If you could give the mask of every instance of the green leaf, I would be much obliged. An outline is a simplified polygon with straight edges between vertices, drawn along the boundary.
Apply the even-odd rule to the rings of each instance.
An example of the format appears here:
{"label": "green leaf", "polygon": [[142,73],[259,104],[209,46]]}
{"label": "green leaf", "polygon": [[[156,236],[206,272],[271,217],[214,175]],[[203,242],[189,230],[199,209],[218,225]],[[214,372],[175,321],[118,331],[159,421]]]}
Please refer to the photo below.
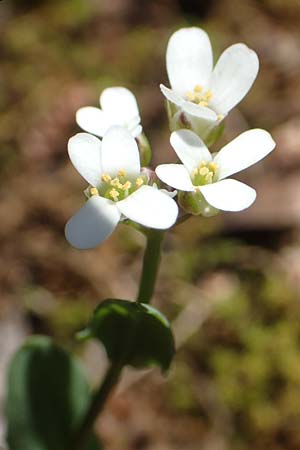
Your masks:
{"label": "green leaf", "polygon": [[[89,386],[79,365],[73,357],[53,343],[49,337],[36,336],[30,338],[15,355],[11,364],[8,376],[8,392],[6,400],[6,412],[8,424],[7,435],[7,440],[10,450],[65,450],[69,448],[72,434],[82,419],[87,409],[91,397]],[[99,450],[100,448],[95,438],[91,436],[90,440],[85,450]]]}
{"label": "green leaf", "polygon": [[146,304],[139,303],[115,299],[108,299],[101,303],[96,310],[92,319],[88,327],[80,333],[79,337],[83,339],[90,338],[96,338],[100,340],[105,348],[109,359],[113,362],[118,362],[121,360],[126,364],[139,368],[158,366],[164,371],[168,369],[172,360],[175,351],[174,346],[174,341],[169,322],[158,310]]}

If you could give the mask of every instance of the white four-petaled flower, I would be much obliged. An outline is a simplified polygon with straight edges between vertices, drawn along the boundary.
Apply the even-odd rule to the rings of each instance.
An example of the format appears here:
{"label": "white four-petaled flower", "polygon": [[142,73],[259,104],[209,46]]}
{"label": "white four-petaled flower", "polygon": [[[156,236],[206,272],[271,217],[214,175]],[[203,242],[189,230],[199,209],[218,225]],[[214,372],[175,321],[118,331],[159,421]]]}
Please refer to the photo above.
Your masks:
{"label": "white four-petaled flower", "polygon": [[141,171],[139,151],[135,140],[125,127],[113,126],[104,136],[102,142],[96,137],[86,133],[80,133],[69,139],[68,150],[71,161],[76,169],[90,185],[87,191],[89,198],[85,204],[66,224],[65,233],[67,239],[75,248],[86,249],[94,247],[99,244],[111,234],[121,219],[127,218],[144,226],[157,229],[166,229],[172,226],[177,219],[178,209],[176,202],[165,193],[155,187],[148,185],[148,177]]}
{"label": "white four-petaled flower", "polygon": [[125,87],[112,87],[104,90],[100,96],[100,105],[102,109],[90,106],[80,108],[76,114],[76,122],[82,129],[99,137],[103,137],[110,127],[116,125],[124,126],[131,134],[135,138],[141,134],[142,130],[140,123],[141,120],[136,99],[133,93]]}
{"label": "white four-petaled flower", "polygon": [[240,211],[250,206],[256,198],[256,193],[254,189],[239,181],[226,178],[256,163],[270,153],[275,148],[275,142],[267,131],[259,129],[252,129],[243,133],[225,146],[213,157],[203,142],[196,134],[189,130],[180,130],[172,133],[170,141],[177,155],[183,164],[164,164],[156,167],[156,174],[163,182],[180,191],[201,193],[207,204],[218,210],[231,211]]}
{"label": "white four-petaled flower", "polygon": [[172,104],[176,105],[177,113],[184,112],[185,116],[183,120],[191,121],[190,125],[195,131],[199,123],[205,124],[208,128],[219,123],[233,107],[237,105],[247,93],[251,87],[257,75],[259,66],[258,58],[255,52],[242,43],[233,44],[223,52],[214,68],[212,50],[209,38],[206,32],[200,28],[192,27],[179,29],[171,37],[168,43],[166,57],[167,71],[171,87],[171,90],[163,85],[160,86],[163,94]]}

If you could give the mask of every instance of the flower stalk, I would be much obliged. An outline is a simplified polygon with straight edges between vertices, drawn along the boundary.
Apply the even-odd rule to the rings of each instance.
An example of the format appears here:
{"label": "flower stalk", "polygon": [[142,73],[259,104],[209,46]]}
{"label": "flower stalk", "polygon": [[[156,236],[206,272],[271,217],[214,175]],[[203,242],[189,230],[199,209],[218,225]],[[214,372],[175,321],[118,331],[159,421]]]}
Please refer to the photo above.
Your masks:
{"label": "flower stalk", "polygon": [[164,237],[165,231],[149,229],[146,234],[147,238],[147,242],[143,260],[143,264],[140,282],[139,289],[137,297],[137,302],[142,303],[149,303],[153,295],[156,280],[158,272],[161,255],[161,245]]}
{"label": "flower stalk", "polygon": [[[133,340],[129,335],[128,340],[124,348],[123,354],[119,361],[111,363],[100,386],[93,396],[90,405],[84,418],[78,429],[75,433],[72,442],[70,450],[84,450],[86,444],[90,436],[91,429],[96,419],[102,411],[110,394],[116,385],[119,379],[127,357],[132,348]],[[155,287],[161,256],[161,247],[165,232],[160,230],[148,229],[146,233],[147,241],[143,261],[138,293],[136,301],[140,303],[150,303]]]}
{"label": "flower stalk", "polygon": [[108,398],[114,387],[117,383],[121,374],[123,367],[123,359],[118,363],[112,363],[109,367],[103,380],[99,388],[95,393],[91,401],[90,405],[86,414],[79,428],[76,432],[72,441],[70,450],[83,450],[85,447],[87,442],[90,437],[90,433],[94,423],[97,418],[102,411]]}

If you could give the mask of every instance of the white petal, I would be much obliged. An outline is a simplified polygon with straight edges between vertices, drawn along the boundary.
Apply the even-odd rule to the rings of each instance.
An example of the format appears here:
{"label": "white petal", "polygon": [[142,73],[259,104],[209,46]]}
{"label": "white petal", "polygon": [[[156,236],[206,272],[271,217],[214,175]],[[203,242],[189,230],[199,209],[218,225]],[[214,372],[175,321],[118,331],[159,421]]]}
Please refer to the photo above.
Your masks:
{"label": "white petal", "polygon": [[129,130],[130,131],[132,129],[137,128],[135,127],[139,126],[140,122],[140,116],[135,116],[135,117],[131,119],[131,120],[127,122],[127,127]]}
{"label": "white petal", "polygon": [[96,137],[86,133],[79,133],[69,139],[68,146],[68,152],[72,163],[76,169],[85,180],[91,185],[96,186],[100,183],[101,171],[100,150],[101,152],[101,141]]}
{"label": "white petal", "polygon": [[168,185],[176,189],[183,191],[194,191],[194,187],[191,180],[189,173],[187,169],[184,165],[178,164],[162,164],[157,167],[155,171],[159,179]]}
{"label": "white petal", "polygon": [[135,138],[136,138],[141,134],[143,130],[141,125],[139,125],[129,130],[131,135]]}
{"label": "white petal", "polygon": [[190,172],[197,167],[203,160],[207,162],[211,161],[212,157],[208,149],[201,139],[193,132],[189,130],[183,129],[172,133],[170,138],[170,142],[176,153],[179,158],[188,170]]}
{"label": "white petal", "polygon": [[177,196],[178,192],[177,190],[171,191],[169,191],[165,189],[160,189],[161,192],[173,199]]}
{"label": "white petal", "polygon": [[143,186],[124,200],[117,203],[117,205],[122,214],[131,220],[136,222],[144,226],[157,229],[166,229],[172,226],[176,221],[178,213],[178,208],[176,202],[167,195],[154,187],[148,186]]}
{"label": "white petal", "polygon": [[206,32],[199,28],[193,27],[189,28],[183,28],[175,32],[171,37],[168,44],[166,58],[168,76],[172,88],[182,96],[188,91],[192,91],[197,84],[207,88],[209,79],[211,75],[212,67],[212,51],[210,41]]}
{"label": "white petal", "polygon": [[65,229],[65,235],[70,244],[76,248],[81,249],[87,249],[95,247],[108,237],[113,232],[120,218],[120,212],[114,203],[108,200],[98,196],[92,196],[85,204],[67,223]]}
{"label": "white petal", "polygon": [[115,126],[110,128],[103,138],[101,152],[101,160],[103,172],[115,177],[121,169],[125,171],[128,176],[137,176],[140,172],[140,158],[137,143],[133,137],[126,128],[119,126]]}
{"label": "white petal", "polygon": [[84,130],[97,136],[102,137],[111,125],[115,125],[112,119],[109,115],[104,113],[101,109],[94,107],[87,106],[79,109],[76,113],[76,121],[79,126]]}
{"label": "white petal", "polygon": [[247,185],[236,180],[230,179],[222,180],[218,182],[199,187],[200,190],[206,200],[211,206],[224,211],[240,211],[247,208],[255,201],[256,195],[256,191]]}
{"label": "white petal", "polygon": [[209,122],[216,122],[218,119],[217,114],[211,109],[210,108],[198,105],[189,101],[183,101],[182,105],[181,103],[181,108],[187,113],[191,115],[200,119],[202,119]]}
{"label": "white petal", "polygon": [[160,88],[164,96],[171,102],[180,107],[183,103],[184,101],[182,97],[174,91],[168,88],[162,84],[160,84]]}
{"label": "white petal", "polygon": [[169,101],[173,103],[187,113],[191,115],[196,118],[201,119],[208,122],[209,125],[211,122],[215,122],[218,120],[217,115],[214,111],[209,108],[201,106],[191,102],[187,101],[177,93],[173,90],[172,90],[161,84],[160,88],[163,94]]}
{"label": "white petal", "polygon": [[254,164],[262,159],[272,151],[276,145],[270,134],[266,131],[261,129],[253,129],[245,132],[240,135],[221,149],[214,160],[219,166],[218,178],[221,179],[225,178],[246,168]]}
{"label": "white petal", "polygon": [[134,118],[139,116],[139,111],[136,99],[132,92],[126,88],[122,87],[112,87],[104,90],[100,97],[100,103],[105,113],[109,113],[115,120],[114,124],[124,124],[130,122]]}
{"label": "white petal", "polygon": [[211,88],[213,95],[211,102],[211,106],[220,114],[225,114],[241,101],[250,89],[257,75],[259,67],[259,63],[257,55],[254,51],[250,49],[244,44],[235,44],[225,50],[220,57],[213,71],[211,82]]}

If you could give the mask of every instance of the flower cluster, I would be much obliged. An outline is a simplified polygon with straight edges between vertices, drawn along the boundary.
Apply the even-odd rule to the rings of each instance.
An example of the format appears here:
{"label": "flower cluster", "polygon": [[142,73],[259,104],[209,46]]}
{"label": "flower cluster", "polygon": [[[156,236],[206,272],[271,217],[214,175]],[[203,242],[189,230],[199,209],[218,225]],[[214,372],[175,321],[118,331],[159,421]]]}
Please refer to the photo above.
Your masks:
{"label": "flower cluster", "polygon": [[[171,132],[170,143],[182,164],[161,164],[154,171],[141,167],[141,161],[145,161],[144,154],[146,138],[143,133],[138,105],[132,92],[123,87],[112,87],[104,90],[100,97],[100,108],[88,106],[77,110],[76,123],[86,132],[77,134],[69,140],[68,151],[72,163],[89,185],[85,192],[87,200],[83,207],[68,221],[65,231],[67,240],[76,248],[87,249],[96,246],[109,236],[120,221],[138,224],[143,227],[166,230],[176,224],[179,208],[188,214],[211,216],[221,211],[240,211],[250,206],[256,198],[256,190],[241,182],[228,177],[254,164],[269,154],[276,145],[267,130],[255,129],[246,131],[225,146],[216,154],[211,154],[207,145],[215,139],[220,125],[230,110],[240,102],[250,89],[257,75],[259,63],[256,53],[243,44],[235,44],[224,51],[213,70],[212,50],[208,36],[202,29],[193,27],[180,29],[171,36],[167,48],[166,63],[171,89],[161,84],[161,90],[167,100],[169,120]],[[161,188],[161,182],[168,186],[168,190]],[[151,151],[147,146],[147,162]]]}
{"label": "flower cluster", "polygon": [[172,133],[170,140],[173,147],[182,164],[164,164],[157,167],[156,172],[158,176],[163,182],[184,193],[191,193],[181,197],[183,207],[193,214],[201,214],[206,216],[215,214],[217,210],[230,211],[240,211],[250,206],[256,198],[256,193],[254,189],[239,181],[226,178],[256,163],[273,150],[275,143],[267,131],[259,129],[248,130],[240,135],[220,150],[216,155],[212,155],[202,140],[192,131],[183,129]]}
{"label": "flower cluster", "polygon": [[203,138],[207,138],[211,132],[226,116],[230,110],[240,102],[250,89],[257,75],[259,66],[258,58],[255,52],[243,44],[237,43],[224,50],[213,70],[213,56],[210,41],[206,32],[199,28],[192,27],[180,29],[171,36],[168,44],[166,57],[167,71],[170,83],[171,89],[161,84],[161,91],[170,103],[169,112],[171,131],[184,127],[189,127]]}
{"label": "flower cluster", "polygon": [[77,248],[82,249],[92,248],[100,243],[112,233],[120,220],[129,219],[146,227],[158,229],[167,229],[175,223],[178,213],[178,208],[176,202],[164,192],[151,185],[151,180],[148,174],[141,171],[140,158],[136,141],[125,127],[115,125],[109,128],[103,138],[102,142],[95,136],[85,133],[79,133],[70,139],[68,149],[71,161],[76,169],[90,185],[86,193],[89,198],[85,204],[66,224],[65,234],[68,241]]}

